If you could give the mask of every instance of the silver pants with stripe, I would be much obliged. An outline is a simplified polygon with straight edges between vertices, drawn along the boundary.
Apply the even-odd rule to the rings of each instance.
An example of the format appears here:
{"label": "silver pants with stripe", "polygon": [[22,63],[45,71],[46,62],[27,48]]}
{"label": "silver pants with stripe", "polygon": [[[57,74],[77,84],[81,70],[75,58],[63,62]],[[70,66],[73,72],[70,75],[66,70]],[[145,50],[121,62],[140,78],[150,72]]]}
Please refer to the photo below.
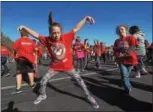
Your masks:
{"label": "silver pants with stripe", "polygon": [[[74,70],[70,70],[72,71],[67,71],[65,72],[69,74],[68,75],[76,81],[80,86],[84,92],[86,96],[89,96],[90,95],[85,83],[84,82],[80,75]],[[40,84],[41,84],[40,90],[40,94],[42,95],[46,95],[46,86],[49,80],[55,75],[61,72],[56,71],[53,71],[49,70],[43,77],[41,80]]]}

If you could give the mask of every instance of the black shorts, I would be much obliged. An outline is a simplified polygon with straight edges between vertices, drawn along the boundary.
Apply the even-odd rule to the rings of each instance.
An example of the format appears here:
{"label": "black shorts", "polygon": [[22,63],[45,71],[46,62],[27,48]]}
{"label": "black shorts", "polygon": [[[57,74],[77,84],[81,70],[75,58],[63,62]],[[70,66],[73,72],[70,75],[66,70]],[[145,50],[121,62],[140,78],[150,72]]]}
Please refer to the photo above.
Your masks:
{"label": "black shorts", "polygon": [[5,56],[1,56],[1,65],[5,65],[7,62],[7,57]]}
{"label": "black shorts", "polygon": [[16,70],[17,74],[30,73],[34,72],[34,68],[32,63],[30,63],[27,59],[23,58],[19,58],[15,60],[17,61],[16,62],[17,66],[16,64]]}

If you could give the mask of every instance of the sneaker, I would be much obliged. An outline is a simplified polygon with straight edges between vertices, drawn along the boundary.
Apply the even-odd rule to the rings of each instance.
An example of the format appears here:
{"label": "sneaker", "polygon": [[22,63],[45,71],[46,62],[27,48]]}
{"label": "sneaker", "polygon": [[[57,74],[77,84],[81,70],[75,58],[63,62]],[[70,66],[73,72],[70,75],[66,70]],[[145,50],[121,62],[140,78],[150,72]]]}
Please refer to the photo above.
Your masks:
{"label": "sneaker", "polygon": [[142,74],[146,75],[150,75],[150,73],[144,68],[142,68],[142,72],[141,70]]}
{"label": "sneaker", "polygon": [[77,68],[76,72],[80,73],[80,70],[78,69]]}
{"label": "sneaker", "polygon": [[22,89],[16,89],[11,93],[14,94],[18,94],[24,92],[20,90]]}
{"label": "sneaker", "polygon": [[6,76],[10,76],[10,72],[8,72],[5,76],[8,77]]}
{"label": "sneaker", "polygon": [[86,71],[84,70],[84,69],[80,71],[82,72]]}
{"label": "sneaker", "polygon": [[142,72],[144,73],[148,73],[148,71],[144,68],[142,68]]}
{"label": "sneaker", "polygon": [[45,95],[39,95],[35,101],[34,102],[35,105],[39,104],[41,101],[46,99],[48,97]]}
{"label": "sneaker", "polygon": [[136,75],[135,78],[141,78],[141,75]]}
{"label": "sneaker", "polygon": [[32,89],[35,88],[36,84],[34,83],[31,85],[30,86]]}
{"label": "sneaker", "polygon": [[135,78],[141,78],[140,72],[137,72],[135,76]]}
{"label": "sneaker", "polygon": [[91,104],[94,108],[98,109],[99,107],[99,105],[96,101],[92,96],[87,96],[87,99]]}
{"label": "sneaker", "polygon": [[129,89],[124,89],[123,92],[128,95],[130,95],[128,94],[132,91],[131,88],[127,88]]}

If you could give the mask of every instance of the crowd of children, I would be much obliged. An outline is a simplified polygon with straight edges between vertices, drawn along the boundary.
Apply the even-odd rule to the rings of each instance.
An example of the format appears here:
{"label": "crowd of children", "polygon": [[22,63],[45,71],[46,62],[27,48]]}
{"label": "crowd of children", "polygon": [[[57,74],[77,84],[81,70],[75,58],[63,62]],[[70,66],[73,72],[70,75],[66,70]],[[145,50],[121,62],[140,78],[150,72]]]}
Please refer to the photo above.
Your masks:
{"label": "crowd of children", "polygon": [[[147,55],[146,61],[153,63],[153,42],[150,46],[149,41],[145,40],[145,35],[138,26],[133,26],[129,28],[125,25],[121,25],[117,26],[116,31],[118,37],[115,41],[113,46],[106,46],[103,42],[98,40],[94,40],[94,45],[90,44],[86,38],[82,43],[80,36],[75,38],[75,33],[79,31],[88,20],[92,24],[94,23],[94,19],[90,16],[86,16],[71,30],[68,33],[62,34],[62,28],[60,24],[53,21],[52,17],[52,13],[49,14],[49,36],[47,37],[40,35],[26,26],[21,26],[17,29],[22,36],[14,42],[12,46],[13,51],[13,55],[11,55],[6,47],[1,44],[1,63],[4,68],[5,74],[7,77],[9,73],[10,74],[9,70],[7,66],[7,60],[10,56],[10,59],[15,61],[17,66],[16,69],[16,90],[12,93],[20,93],[22,92],[21,88],[22,76],[27,74],[29,79],[29,84],[33,89],[35,86],[34,77],[37,77],[37,66],[41,57],[45,59],[51,59],[51,62],[49,66],[49,70],[47,72],[43,77],[40,82],[41,86],[40,90],[40,94],[33,104],[38,104],[47,97],[46,92],[46,85],[49,80],[56,74],[61,72],[65,72],[71,76],[80,86],[84,92],[87,99],[95,108],[99,108],[98,104],[94,98],[87,89],[86,85],[83,80],[78,73],[82,72],[88,68],[89,63],[94,61],[96,66],[99,70],[102,63],[102,59],[104,64],[107,63],[107,60],[111,60],[116,63],[120,70],[122,83],[124,88],[124,92],[128,94],[131,90],[131,86],[130,81],[131,70],[134,69],[136,74],[133,77],[140,78],[142,73],[149,74],[146,69],[143,60]],[[35,40],[30,39],[28,35],[30,35],[39,41],[37,45]]]}

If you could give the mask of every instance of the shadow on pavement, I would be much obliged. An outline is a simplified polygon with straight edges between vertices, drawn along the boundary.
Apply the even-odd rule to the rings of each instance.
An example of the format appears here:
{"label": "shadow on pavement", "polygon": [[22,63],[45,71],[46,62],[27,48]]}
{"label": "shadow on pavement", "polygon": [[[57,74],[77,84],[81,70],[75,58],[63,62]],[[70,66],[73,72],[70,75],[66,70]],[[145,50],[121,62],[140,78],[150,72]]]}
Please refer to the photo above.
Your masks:
{"label": "shadow on pavement", "polygon": [[115,75],[113,76],[117,75],[121,75],[120,74],[117,70],[108,71],[103,69],[93,68],[87,68],[86,71],[87,69],[90,73],[90,71],[93,72],[93,71],[99,74],[104,75],[110,76],[111,75]]}
{"label": "shadow on pavement", "polygon": [[[144,90],[150,92],[152,92],[153,91],[153,87],[151,85],[147,85],[139,82],[130,81],[130,82],[132,86],[132,87]],[[121,80],[119,79],[114,79],[105,77],[101,77],[101,78],[109,81],[109,83],[116,85],[119,85],[117,86],[121,87]]]}
{"label": "shadow on pavement", "polygon": [[3,112],[21,112],[23,111],[19,111],[18,108],[14,108],[14,102],[12,100],[10,103],[9,101],[8,108],[7,109],[0,111]]}
{"label": "shadow on pavement", "polygon": [[86,99],[85,97],[78,96],[73,94],[59,89],[49,83],[48,82],[47,86],[52,89],[60,93],[70,96],[75,98],[80,99],[87,102],[88,103],[89,103]]}
{"label": "shadow on pavement", "polygon": [[5,72],[3,71],[1,71],[1,78],[4,76]]}
{"label": "shadow on pavement", "polygon": [[[152,104],[150,103],[145,102],[141,101],[138,100],[134,98],[129,95],[125,95],[121,89],[116,88],[109,86],[108,86],[104,84],[99,82],[97,86],[96,84],[98,83],[95,84],[96,81],[97,80],[93,81],[95,79],[90,80],[86,78],[85,80],[87,81],[86,83],[91,93],[98,97],[102,100],[103,100],[109,104],[113,106],[116,106],[120,108],[125,111],[152,111]],[[112,81],[109,82],[112,83]],[[93,82],[94,84],[92,84]]]}

